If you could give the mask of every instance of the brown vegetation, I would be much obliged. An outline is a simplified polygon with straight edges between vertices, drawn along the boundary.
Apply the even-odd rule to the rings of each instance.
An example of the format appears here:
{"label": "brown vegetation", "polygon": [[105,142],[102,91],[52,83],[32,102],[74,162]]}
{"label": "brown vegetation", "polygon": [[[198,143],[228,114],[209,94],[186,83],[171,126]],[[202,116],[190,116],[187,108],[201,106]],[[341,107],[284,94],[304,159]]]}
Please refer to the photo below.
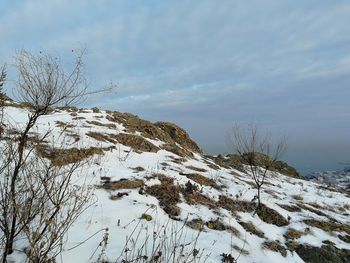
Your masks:
{"label": "brown vegetation", "polygon": [[264,238],[265,236],[264,232],[263,232],[255,227],[253,223],[249,222],[247,222],[239,221],[238,223],[248,232],[257,236],[261,238]]}
{"label": "brown vegetation", "polygon": [[100,186],[99,184],[98,188],[102,188],[108,190],[113,190],[128,189],[132,189],[144,187],[144,183],[142,180],[138,179],[125,179],[123,178],[117,181],[104,181]]}
{"label": "brown vegetation", "polygon": [[307,219],[302,221],[304,222],[304,223],[310,226],[316,227],[325,231],[326,232],[345,232],[348,234],[350,234],[350,225],[338,223],[339,222],[329,221],[321,221],[314,219]]}
{"label": "brown vegetation", "polygon": [[265,241],[262,245],[263,248],[266,249],[276,252],[278,252],[284,257],[288,256],[287,255],[287,252],[286,248],[282,245],[280,244],[279,240],[274,240],[276,241]]}
{"label": "brown vegetation", "polygon": [[159,174],[157,175],[158,179],[162,182],[158,185],[154,185],[146,188],[146,193],[156,197],[159,201],[159,203],[162,208],[170,217],[174,217],[179,215],[180,213],[180,209],[181,208],[177,207],[177,204],[180,200],[180,187],[175,185],[174,184],[174,180],[163,175]]}
{"label": "brown vegetation", "polygon": [[74,163],[78,163],[93,156],[94,155],[100,155],[104,154],[104,151],[109,150],[111,149],[109,148],[96,148],[98,147],[83,148],[55,149],[51,149],[42,145],[41,145],[36,148],[38,154],[43,157],[49,159],[54,166],[61,166]]}

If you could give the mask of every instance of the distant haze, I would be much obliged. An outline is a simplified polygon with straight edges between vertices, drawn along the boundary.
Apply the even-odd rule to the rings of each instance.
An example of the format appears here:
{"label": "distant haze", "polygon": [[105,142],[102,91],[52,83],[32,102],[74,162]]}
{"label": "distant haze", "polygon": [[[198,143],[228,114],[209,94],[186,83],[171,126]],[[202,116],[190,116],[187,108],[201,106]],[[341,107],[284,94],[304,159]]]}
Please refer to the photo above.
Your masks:
{"label": "distant haze", "polygon": [[[72,48],[87,48],[86,62],[90,88],[98,88],[112,80],[118,84],[117,92],[90,98],[83,107],[97,106],[107,109],[130,112],[147,119],[172,121],[185,128],[207,154],[227,153],[231,150],[225,141],[225,136],[235,122],[241,123],[254,122],[275,136],[284,135],[288,138],[288,147],[284,158],[304,174],[310,171],[339,168],[338,162],[350,161],[350,24],[350,1],[321,1],[317,0],[303,1],[288,0],[284,1],[267,0],[237,1],[228,0],[216,1],[209,0],[195,1],[131,0],[120,1],[60,0],[46,1],[42,0],[24,1],[0,1],[0,44],[0,63],[9,62],[20,49],[27,49],[35,53],[44,50],[60,56],[63,61],[70,61]],[[13,84],[11,81],[7,84],[9,94]]]}

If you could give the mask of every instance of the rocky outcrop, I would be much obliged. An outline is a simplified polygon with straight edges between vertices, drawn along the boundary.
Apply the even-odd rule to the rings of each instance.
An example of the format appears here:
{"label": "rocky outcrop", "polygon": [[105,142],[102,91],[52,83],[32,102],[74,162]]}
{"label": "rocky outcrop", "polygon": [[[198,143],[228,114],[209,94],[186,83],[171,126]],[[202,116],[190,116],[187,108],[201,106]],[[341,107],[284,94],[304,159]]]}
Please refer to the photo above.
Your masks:
{"label": "rocky outcrop", "polygon": [[[138,133],[142,136],[150,139],[163,141],[165,143],[160,148],[174,153],[181,156],[191,156],[195,153],[202,153],[201,149],[198,146],[189,136],[187,132],[183,129],[176,125],[172,123],[166,122],[159,122],[153,123],[149,121],[141,119],[137,116],[129,113],[112,112],[108,112],[107,119],[114,122],[121,123],[126,128],[126,132],[131,133]],[[151,150],[141,149],[138,150],[145,151],[154,151],[156,150],[154,147]],[[126,141],[130,144],[125,145],[132,146],[129,142],[136,138],[133,138]],[[122,140],[120,143],[124,142],[127,140]],[[133,136],[131,135],[126,135],[123,137],[129,136]]]}

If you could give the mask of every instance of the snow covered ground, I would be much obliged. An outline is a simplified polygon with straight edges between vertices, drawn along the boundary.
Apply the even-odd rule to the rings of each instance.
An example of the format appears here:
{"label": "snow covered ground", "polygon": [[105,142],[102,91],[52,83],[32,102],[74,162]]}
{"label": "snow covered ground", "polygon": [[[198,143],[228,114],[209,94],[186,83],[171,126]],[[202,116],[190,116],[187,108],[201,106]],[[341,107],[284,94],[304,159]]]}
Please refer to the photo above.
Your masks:
{"label": "snow covered ground", "polygon": [[[120,256],[126,247],[131,248],[132,239],[140,246],[148,236],[150,247],[155,233],[162,235],[165,230],[170,244],[187,244],[185,251],[192,253],[191,246],[199,250],[206,262],[220,262],[222,253],[230,254],[240,262],[304,262],[290,244],[309,244],[318,248],[330,240],[338,248],[350,249],[350,244],[338,237],[350,235],[345,229],[333,227],[330,231],[317,222],[332,222],[338,225],[350,225],[350,198],[343,193],[327,189],[321,185],[313,182],[291,178],[277,173],[270,173],[263,188],[262,199],[268,210],[278,214],[260,216],[249,208],[252,200],[256,194],[252,178],[248,174],[235,170],[215,166],[211,160],[198,153],[184,157],[162,149],[155,152],[142,152],[112,140],[97,139],[87,135],[92,132],[99,133],[111,138],[118,134],[143,134],[129,131],[122,124],[111,121],[105,118],[110,114],[104,111],[96,112],[89,110],[82,112],[73,112],[58,110],[52,114],[41,117],[33,132],[43,134],[50,129],[51,133],[47,140],[50,145],[83,148],[96,147],[103,148],[112,147],[102,155],[95,155],[84,169],[84,179],[95,187],[92,205],[82,214],[69,231],[63,253],[57,258],[57,262],[70,262],[75,263],[96,262],[99,258],[111,262],[121,261]],[[180,189],[180,199],[175,205],[179,210],[178,215],[169,217],[158,197],[146,189],[162,184],[162,176],[173,179],[171,189]],[[6,107],[5,116],[12,125],[20,129],[27,120],[27,110],[15,107]],[[100,187],[105,182],[120,182],[121,178],[127,181],[142,180],[143,186],[135,188],[120,188],[113,190]],[[19,251],[10,257],[16,262],[24,262],[25,256],[19,240],[16,245]],[[163,142],[156,138],[147,138],[147,141],[158,147],[162,146]],[[198,189],[186,193],[188,181]],[[286,235],[291,229],[296,230],[296,238]],[[107,245],[99,245],[108,234]],[[190,223],[197,222],[197,227],[189,227]],[[151,217],[142,219],[143,213]],[[130,241],[125,248],[127,237]],[[181,235],[173,235],[177,230]]]}

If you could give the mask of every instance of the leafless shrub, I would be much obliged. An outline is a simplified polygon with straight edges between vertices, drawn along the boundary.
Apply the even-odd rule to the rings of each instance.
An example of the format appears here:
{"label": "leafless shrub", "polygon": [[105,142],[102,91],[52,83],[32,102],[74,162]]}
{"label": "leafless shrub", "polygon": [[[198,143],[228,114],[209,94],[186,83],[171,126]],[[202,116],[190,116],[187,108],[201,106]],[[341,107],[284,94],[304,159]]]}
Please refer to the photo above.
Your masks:
{"label": "leafless shrub", "polygon": [[235,151],[242,160],[243,164],[248,165],[248,170],[254,181],[257,192],[258,209],[261,207],[261,187],[265,182],[266,176],[269,170],[279,159],[285,148],[285,139],[282,139],[276,143],[274,143],[268,134],[261,134],[256,125],[251,124],[243,129],[238,125],[235,125],[232,130],[231,139],[232,144]]}
{"label": "leafless shrub", "polygon": [[[28,119],[23,129],[14,134],[7,133],[7,140],[1,140],[0,173],[2,177],[0,181],[0,227],[3,245],[1,262],[7,262],[7,258],[14,250],[14,239],[19,236],[28,242],[27,254],[29,262],[52,262],[57,254],[61,251],[67,231],[71,225],[86,207],[91,195],[91,190],[83,184],[75,185],[72,176],[85,164],[81,160],[64,166],[58,166],[39,155],[36,155],[34,150],[45,141],[51,131],[49,130],[34,141],[30,141],[29,136],[41,116],[49,113],[52,107],[59,106],[67,106],[79,102],[88,95],[86,81],[83,73],[83,52],[77,54],[73,68],[69,73],[64,70],[59,59],[42,52],[38,56],[26,51],[22,51],[17,55],[14,65],[18,72],[18,77],[16,82],[17,98],[30,107],[28,111]],[[7,127],[8,131],[13,127]]]}
{"label": "leafless shrub", "polygon": [[206,262],[208,256],[204,256],[204,250],[197,248],[197,242],[201,232],[199,231],[195,234],[189,235],[186,227],[186,223],[175,222],[170,219],[163,225],[155,222],[151,228],[149,223],[143,224],[140,220],[135,227],[132,232],[127,238],[122,252],[116,262],[121,263],[187,263]]}

